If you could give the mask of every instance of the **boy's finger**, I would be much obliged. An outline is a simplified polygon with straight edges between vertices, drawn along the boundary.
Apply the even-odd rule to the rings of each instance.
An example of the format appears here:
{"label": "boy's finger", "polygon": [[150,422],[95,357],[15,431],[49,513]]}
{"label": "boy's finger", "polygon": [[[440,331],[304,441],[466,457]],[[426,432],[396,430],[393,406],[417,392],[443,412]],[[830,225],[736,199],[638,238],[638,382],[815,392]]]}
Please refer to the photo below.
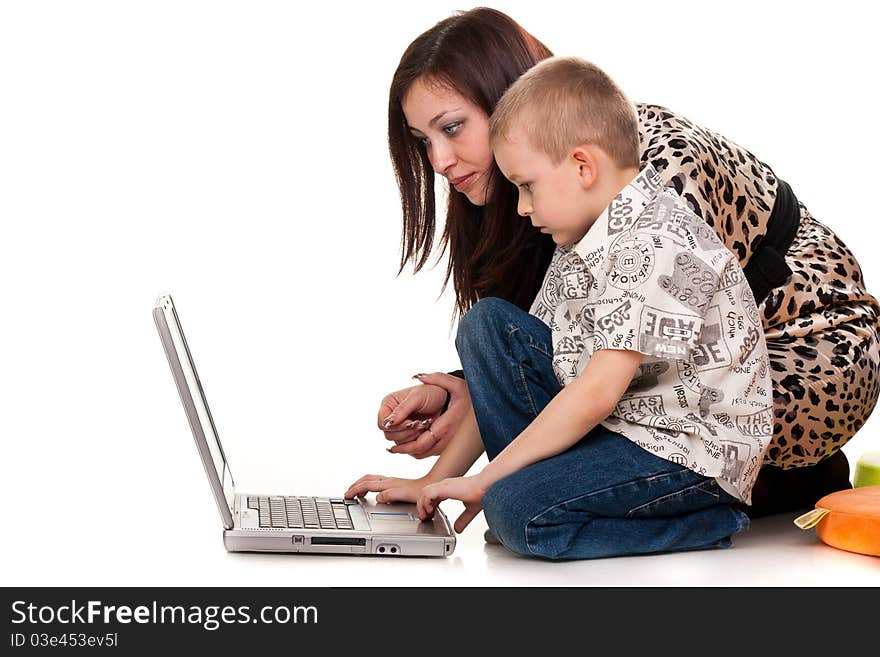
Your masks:
{"label": "boy's finger", "polygon": [[422,502],[426,518],[433,518],[435,505],[434,502],[436,495],[434,492],[428,490],[428,488],[432,488],[437,485],[432,485],[423,489]]}
{"label": "boy's finger", "polygon": [[466,506],[464,511],[460,515],[454,524],[454,528],[457,533],[462,533],[464,530],[481,510],[472,508]]}
{"label": "boy's finger", "polygon": [[424,492],[420,497],[417,503],[418,510],[420,519],[424,521],[425,520],[429,520],[433,514],[429,512],[426,503],[426,497]]}

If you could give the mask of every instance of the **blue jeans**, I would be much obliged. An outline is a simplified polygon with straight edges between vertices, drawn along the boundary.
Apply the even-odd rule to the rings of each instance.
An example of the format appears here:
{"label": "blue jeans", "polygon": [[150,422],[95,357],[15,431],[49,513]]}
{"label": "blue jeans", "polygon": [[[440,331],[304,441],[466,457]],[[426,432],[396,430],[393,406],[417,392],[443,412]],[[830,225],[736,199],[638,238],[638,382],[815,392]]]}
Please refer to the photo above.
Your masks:
{"label": "blue jeans", "polygon": [[[552,559],[574,559],[730,547],[730,536],[748,527],[749,517],[735,506],[739,501],[718,486],[716,481],[649,453],[619,433],[598,425],[567,451],[530,465],[492,484],[483,497],[483,508],[489,527],[506,548],[521,554]],[[456,343],[486,453],[491,461],[522,432],[561,389],[552,370],[552,343],[550,329],[538,319],[501,299],[487,298],[477,303],[460,321]]]}

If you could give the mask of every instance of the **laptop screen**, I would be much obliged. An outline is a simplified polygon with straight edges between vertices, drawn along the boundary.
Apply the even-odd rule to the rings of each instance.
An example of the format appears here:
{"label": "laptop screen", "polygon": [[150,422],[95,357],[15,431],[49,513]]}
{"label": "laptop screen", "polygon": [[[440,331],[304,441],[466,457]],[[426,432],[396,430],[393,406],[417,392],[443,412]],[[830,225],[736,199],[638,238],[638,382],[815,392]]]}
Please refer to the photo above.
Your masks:
{"label": "laptop screen", "polygon": [[188,347],[177,313],[170,295],[163,295],[157,300],[153,313],[182,402],[225,527],[230,530],[233,526],[232,513],[234,502],[234,482],[213,421],[204,392]]}

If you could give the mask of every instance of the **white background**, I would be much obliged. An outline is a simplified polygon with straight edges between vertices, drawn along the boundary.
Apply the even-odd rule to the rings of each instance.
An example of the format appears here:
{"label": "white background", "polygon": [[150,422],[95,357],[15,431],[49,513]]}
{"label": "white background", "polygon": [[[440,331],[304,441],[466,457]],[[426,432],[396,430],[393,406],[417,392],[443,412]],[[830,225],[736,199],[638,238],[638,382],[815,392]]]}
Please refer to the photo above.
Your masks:
{"label": "white background", "polygon": [[[0,579],[5,585],[392,584],[877,583],[876,561],[825,547],[789,523],[756,522],[731,551],[552,565],[519,559],[482,544],[482,516],[466,531],[453,558],[440,561],[226,554],[221,545],[219,520],[150,313],[158,293],[172,292],[240,491],[338,495],[362,473],[420,476],[430,463],[388,454],[375,422],[381,396],[410,384],[411,373],[457,368],[449,292],[438,298],[446,261],[432,271],[397,277],[401,213],[385,140],[388,84],[408,42],[462,4],[439,3],[152,2],[4,2],[0,7],[0,274],[3,294],[0,351],[0,476],[7,501],[0,546]],[[736,141],[770,164],[814,213],[855,250],[872,293],[880,291],[876,194],[877,20],[864,3],[546,2],[494,2],[557,53],[594,60],[618,81],[633,100],[663,104]],[[880,421],[874,416],[845,449],[852,463],[863,452],[880,448]],[[461,505],[446,501],[443,508],[454,518]]]}

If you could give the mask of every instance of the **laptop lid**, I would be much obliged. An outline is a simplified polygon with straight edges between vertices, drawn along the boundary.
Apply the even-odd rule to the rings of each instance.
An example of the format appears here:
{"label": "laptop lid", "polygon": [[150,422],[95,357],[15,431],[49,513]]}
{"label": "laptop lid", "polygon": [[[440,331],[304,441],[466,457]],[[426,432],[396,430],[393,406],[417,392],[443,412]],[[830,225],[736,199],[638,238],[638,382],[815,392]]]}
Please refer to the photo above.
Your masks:
{"label": "laptop lid", "polygon": [[170,295],[162,295],[157,300],[153,310],[153,316],[198,450],[225,528],[233,529],[234,482],[213,421],[204,392],[182,330],[177,313]]}

